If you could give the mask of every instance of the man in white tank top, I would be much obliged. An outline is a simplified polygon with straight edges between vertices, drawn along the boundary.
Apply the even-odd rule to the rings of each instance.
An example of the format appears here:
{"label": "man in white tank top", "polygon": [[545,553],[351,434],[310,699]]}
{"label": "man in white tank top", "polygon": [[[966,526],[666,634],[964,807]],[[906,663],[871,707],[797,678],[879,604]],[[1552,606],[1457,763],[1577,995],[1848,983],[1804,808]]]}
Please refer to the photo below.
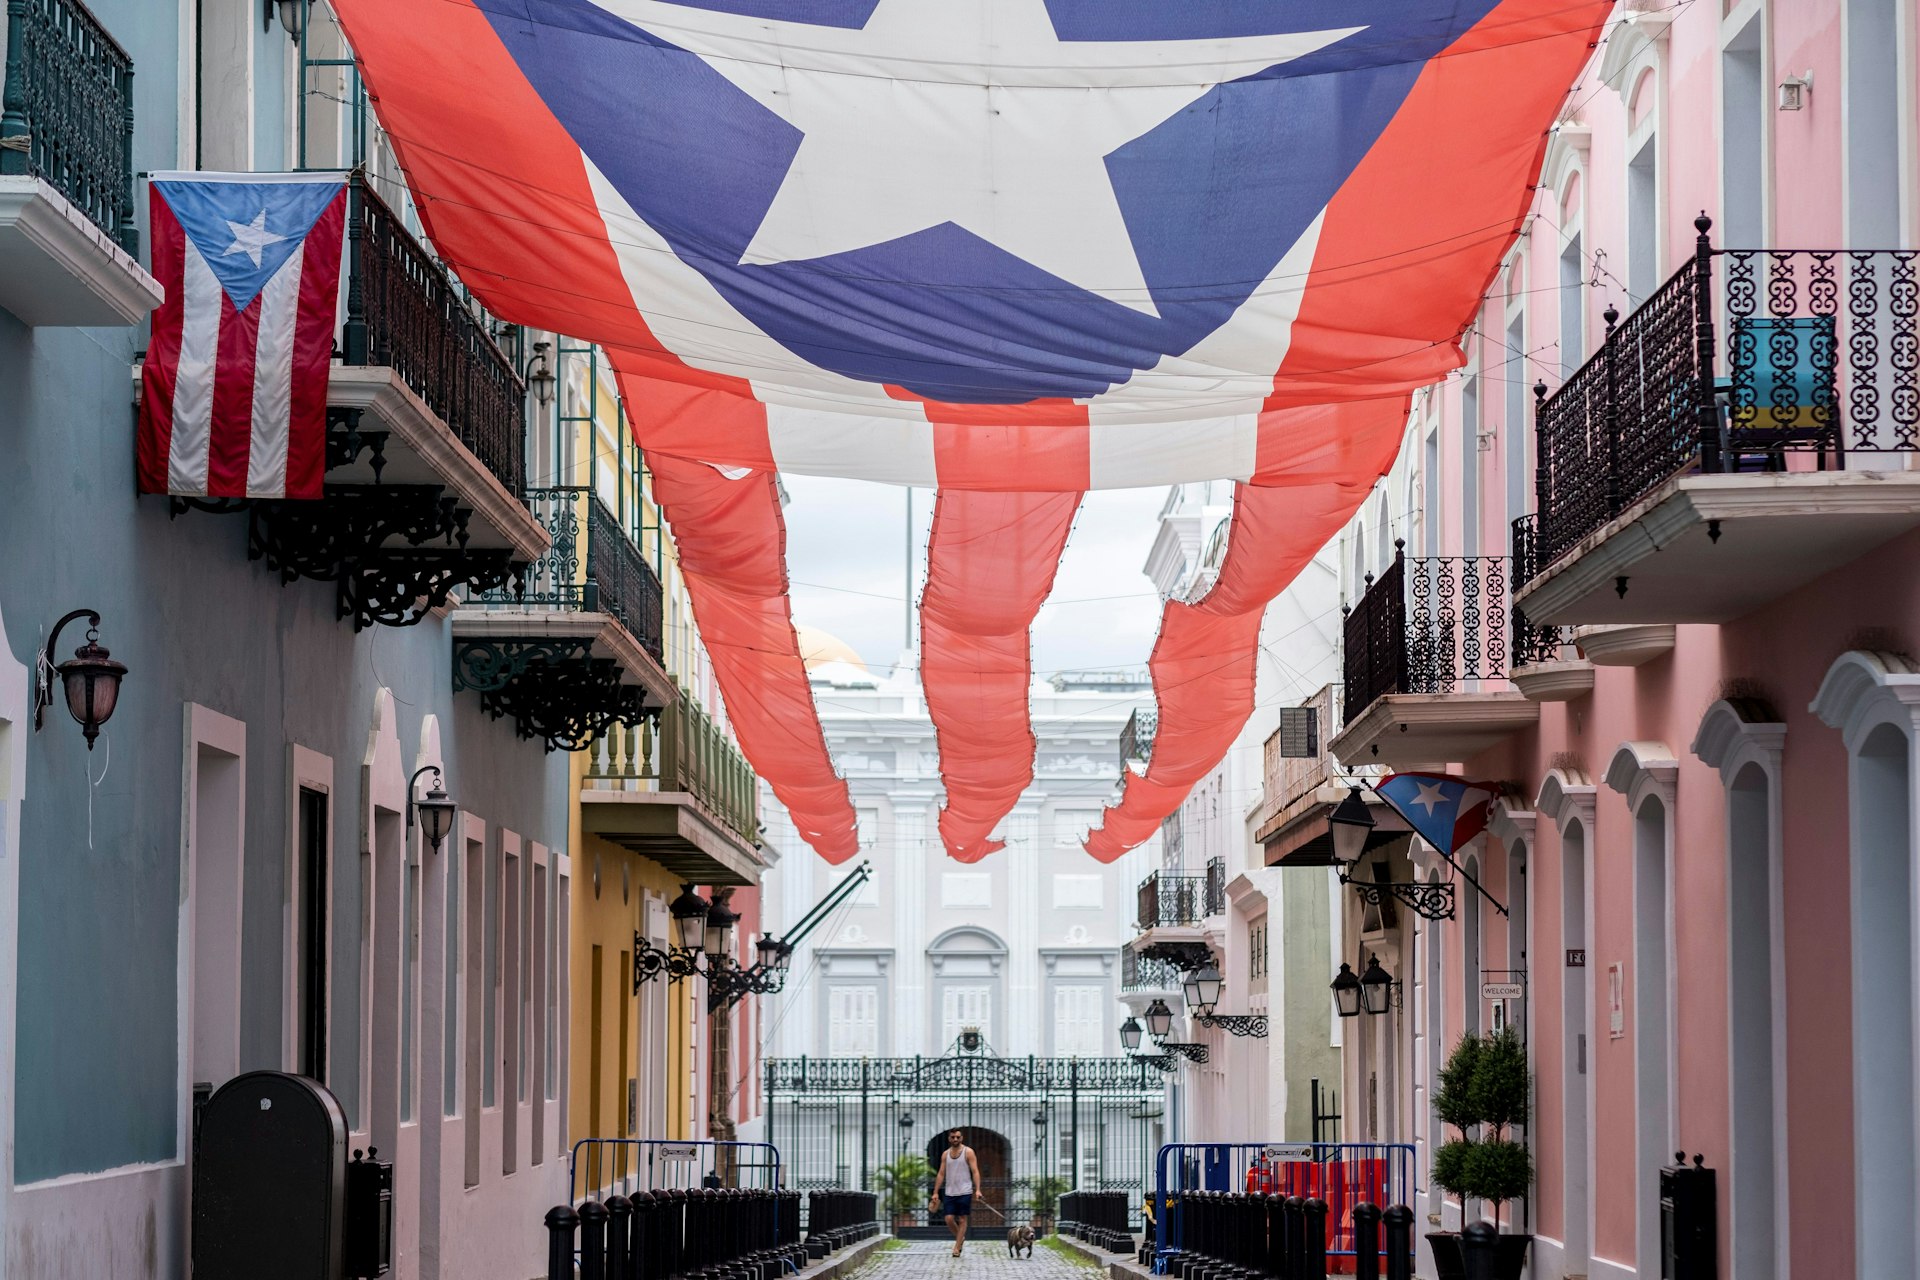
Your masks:
{"label": "man in white tank top", "polygon": [[975,1152],[965,1144],[963,1131],[955,1128],[948,1135],[949,1147],[941,1156],[934,1186],[934,1196],[945,1216],[945,1221],[954,1237],[953,1256],[961,1256],[966,1235],[973,1196],[979,1185],[979,1172]]}

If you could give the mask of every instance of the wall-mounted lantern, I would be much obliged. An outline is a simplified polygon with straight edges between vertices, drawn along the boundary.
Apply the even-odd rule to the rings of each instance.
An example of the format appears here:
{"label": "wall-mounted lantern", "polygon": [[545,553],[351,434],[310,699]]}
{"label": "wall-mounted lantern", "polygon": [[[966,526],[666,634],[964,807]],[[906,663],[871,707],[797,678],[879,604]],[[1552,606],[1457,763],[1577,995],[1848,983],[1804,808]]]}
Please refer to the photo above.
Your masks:
{"label": "wall-mounted lantern", "polygon": [[[414,825],[417,811],[423,834],[433,851],[437,853],[450,830],[457,806],[442,788],[443,774],[438,766],[426,765],[417,770],[409,780],[406,819],[406,825],[410,830]],[[430,772],[435,776],[425,796],[415,800],[415,790],[420,776]]]}
{"label": "wall-mounted lantern", "polygon": [[[111,658],[109,650],[98,644],[99,613],[90,609],[78,609],[65,614],[55,625],[39,657],[36,674],[34,723],[37,730],[43,726],[44,711],[53,699],[53,676],[59,676],[69,712],[81,727],[89,750],[93,749],[99,730],[113,714],[127,666]],[[70,622],[83,617],[89,622],[85,643],[74,651],[74,657],[54,667],[51,659],[61,632]]]}

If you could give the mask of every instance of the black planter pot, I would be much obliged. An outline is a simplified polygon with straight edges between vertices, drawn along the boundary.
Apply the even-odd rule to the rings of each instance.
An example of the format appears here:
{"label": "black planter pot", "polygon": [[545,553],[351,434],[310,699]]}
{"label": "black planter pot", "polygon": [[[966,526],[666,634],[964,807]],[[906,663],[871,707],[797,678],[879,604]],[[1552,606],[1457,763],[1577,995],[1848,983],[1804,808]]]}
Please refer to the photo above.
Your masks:
{"label": "black planter pot", "polygon": [[[1426,1236],[1433,1259],[1437,1280],[1466,1280],[1459,1232],[1429,1232]],[[1498,1237],[1495,1274],[1496,1280],[1520,1280],[1533,1237],[1529,1234],[1503,1234]]]}

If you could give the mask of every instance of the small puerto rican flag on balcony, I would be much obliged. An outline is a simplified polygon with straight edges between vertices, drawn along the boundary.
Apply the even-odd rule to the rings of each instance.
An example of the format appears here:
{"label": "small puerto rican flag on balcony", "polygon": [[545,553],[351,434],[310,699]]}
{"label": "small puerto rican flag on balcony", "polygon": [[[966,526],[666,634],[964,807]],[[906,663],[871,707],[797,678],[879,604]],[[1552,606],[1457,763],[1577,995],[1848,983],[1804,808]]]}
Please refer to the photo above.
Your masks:
{"label": "small puerto rican flag on balcony", "polygon": [[1373,789],[1431,845],[1449,858],[1487,828],[1495,793],[1490,786],[1443,774],[1408,772],[1388,776]]}
{"label": "small puerto rican flag on balcony", "polygon": [[322,495],[328,379],[338,299],[347,201],[344,174],[235,174],[192,172],[152,174],[150,200],[153,271],[166,290],[143,364],[138,441],[138,482],[141,492],[212,498],[319,499]]}

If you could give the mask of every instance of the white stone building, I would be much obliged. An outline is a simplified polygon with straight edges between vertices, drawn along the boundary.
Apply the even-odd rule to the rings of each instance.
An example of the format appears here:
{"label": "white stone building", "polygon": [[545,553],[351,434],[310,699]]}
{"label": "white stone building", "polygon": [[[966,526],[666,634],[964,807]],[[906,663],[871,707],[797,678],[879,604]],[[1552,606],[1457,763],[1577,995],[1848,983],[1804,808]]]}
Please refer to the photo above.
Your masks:
{"label": "white stone building", "polygon": [[[1120,1052],[1120,947],[1132,931],[1135,886],[1158,859],[1157,841],[1107,866],[1082,851],[1080,840],[1117,791],[1116,738],[1135,708],[1153,705],[1145,671],[1065,673],[1034,683],[1031,704],[1038,749],[1035,779],[999,832],[1007,847],[974,865],[947,859],[935,828],[942,797],[933,730],[911,653],[891,675],[873,674],[845,644],[803,627],[802,636],[828,746],[851,787],[872,879],[803,941],[783,994],[768,999],[768,1057],[939,1055],[949,1049],[964,1026],[980,1026],[992,1051],[1003,1056],[1116,1057]],[[784,934],[855,864],[833,867],[812,856],[789,856],[766,878],[766,930]],[[768,840],[782,849],[804,849],[781,806],[769,796],[763,806]]]}

